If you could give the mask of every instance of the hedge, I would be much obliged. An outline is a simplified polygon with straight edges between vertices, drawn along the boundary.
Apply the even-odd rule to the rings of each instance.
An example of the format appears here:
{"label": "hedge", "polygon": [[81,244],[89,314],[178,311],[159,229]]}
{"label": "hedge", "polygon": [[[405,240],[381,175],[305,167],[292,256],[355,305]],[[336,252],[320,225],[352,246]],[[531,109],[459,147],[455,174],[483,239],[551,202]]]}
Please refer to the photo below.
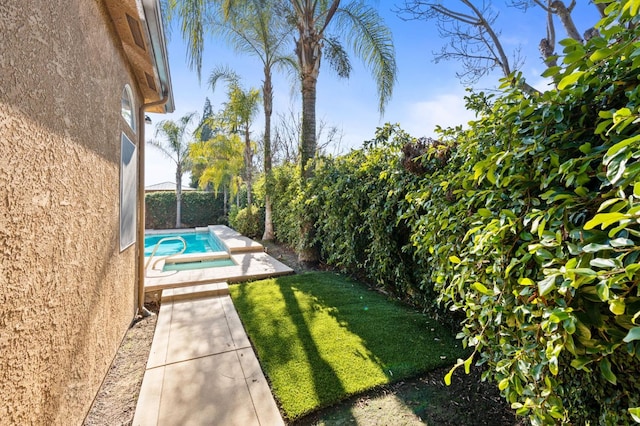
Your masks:
{"label": "hedge", "polygon": [[470,94],[466,105],[479,117],[467,127],[440,131],[441,142],[415,140],[393,125],[379,129],[375,140],[345,156],[317,160],[315,176],[303,185],[291,168],[274,172],[276,187],[287,190],[276,194],[275,234],[291,243],[304,244],[304,236],[294,236],[302,217],[315,221],[315,240],[325,261],[422,304],[426,309],[445,308],[462,317],[459,336],[474,354],[456,365],[468,369],[473,363],[488,365],[484,378],[493,380],[515,411],[535,424],[627,424],[640,419],[640,177],[640,33],[637,1],[617,1],[606,7],[610,15],[599,24],[600,35],[583,44],[565,39],[564,66],[550,68],[545,75],[557,81],[557,88],[538,95],[518,91],[518,74],[505,79],[502,95]]}
{"label": "hedge", "polygon": [[[215,193],[195,191],[182,192],[182,207],[181,212],[183,225],[186,227],[206,226],[216,224],[226,224],[227,220],[224,212],[223,195],[219,193],[216,197]],[[145,224],[146,229],[171,229],[175,228],[176,216],[176,196],[175,192],[154,192],[145,194],[146,211]]]}

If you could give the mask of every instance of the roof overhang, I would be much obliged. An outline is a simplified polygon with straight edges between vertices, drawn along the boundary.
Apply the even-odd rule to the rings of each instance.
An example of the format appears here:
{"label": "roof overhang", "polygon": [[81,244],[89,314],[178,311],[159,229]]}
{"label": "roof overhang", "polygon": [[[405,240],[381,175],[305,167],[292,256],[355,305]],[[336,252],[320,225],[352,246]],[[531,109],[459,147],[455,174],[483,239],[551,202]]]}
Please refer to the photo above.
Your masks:
{"label": "roof overhang", "polygon": [[[122,44],[123,51],[131,66],[141,91],[145,104],[152,103],[160,103],[145,110],[149,112],[169,113],[175,110],[165,35],[162,20],[162,14],[159,0],[105,0],[107,10],[114,24],[117,35]],[[166,103],[159,102],[166,98]]]}

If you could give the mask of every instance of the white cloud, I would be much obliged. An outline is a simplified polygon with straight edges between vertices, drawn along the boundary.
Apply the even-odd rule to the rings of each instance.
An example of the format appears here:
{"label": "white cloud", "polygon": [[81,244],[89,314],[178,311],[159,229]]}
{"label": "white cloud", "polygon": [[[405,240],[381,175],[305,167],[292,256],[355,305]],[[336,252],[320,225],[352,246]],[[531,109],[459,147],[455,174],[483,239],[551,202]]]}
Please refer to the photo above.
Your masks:
{"label": "white cloud", "polygon": [[405,118],[399,121],[402,128],[413,136],[417,137],[426,136],[434,136],[434,130],[438,125],[444,128],[460,125],[465,125],[475,118],[475,114],[465,108],[465,102],[462,94],[458,93],[450,93],[437,95],[429,100],[414,102],[408,105],[405,112]]}

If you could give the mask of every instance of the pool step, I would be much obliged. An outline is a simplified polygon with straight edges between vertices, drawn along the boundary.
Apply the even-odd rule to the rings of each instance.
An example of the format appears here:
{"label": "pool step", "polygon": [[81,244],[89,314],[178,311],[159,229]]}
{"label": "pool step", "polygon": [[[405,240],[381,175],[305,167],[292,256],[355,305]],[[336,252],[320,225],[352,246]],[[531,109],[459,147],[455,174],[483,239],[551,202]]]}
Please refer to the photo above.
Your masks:
{"label": "pool step", "polygon": [[176,288],[171,288],[162,290],[161,303],[177,301],[197,299],[211,297],[223,296],[229,294],[228,284],[225,282],[219,282],[215,283],[203,284]]}

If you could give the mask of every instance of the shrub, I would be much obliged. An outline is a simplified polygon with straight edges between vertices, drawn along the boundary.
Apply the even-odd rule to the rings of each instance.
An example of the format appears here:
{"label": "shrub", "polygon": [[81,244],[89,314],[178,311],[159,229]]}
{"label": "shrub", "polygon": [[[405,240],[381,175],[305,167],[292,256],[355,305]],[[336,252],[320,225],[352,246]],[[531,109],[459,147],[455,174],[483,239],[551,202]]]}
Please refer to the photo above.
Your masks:
{"label": "shrub", "polygon": [[235,206],[231,209],[229,216],[229,223],[231,227],[241,234],[251,238],[261,238],[264,231],[264,212],[254,205],[251,208],[247,207],[239,209]]}
{"label": "shrub", "polygon": [[640,138],[638,127],[640,120],[640,28],[637,24],[638,1],[610,2],[607,17],[598,25],[602,35],[583,43],[565,40],[565,67],[551,67],[545,74],[558,82],[558,89],[541,94],[526,94],[511,86],[520,76],[509,76],[502,95],[469,94],[466,104],[479,118],[467,128],[441,130],[441,142],[417,142],[393,125],[378,130],[376,140],[345,156],[318,160],[315,177],[303,189],[296,185],[295,173],[283,173],[279,181],[285,193],[278,192],[278,224],[288,239],[295,240],[301,204],[312,214],[323,259],[345,271],[358,274],[430,308],[433,302],[463,316],[459,337],[475,352],[457,365],[468,369],[473,362],[490,366],[483,377],[493,379],[517,413],[529,417],[533,424],[570,423],[625,424],[640,420],[640,288]]}

